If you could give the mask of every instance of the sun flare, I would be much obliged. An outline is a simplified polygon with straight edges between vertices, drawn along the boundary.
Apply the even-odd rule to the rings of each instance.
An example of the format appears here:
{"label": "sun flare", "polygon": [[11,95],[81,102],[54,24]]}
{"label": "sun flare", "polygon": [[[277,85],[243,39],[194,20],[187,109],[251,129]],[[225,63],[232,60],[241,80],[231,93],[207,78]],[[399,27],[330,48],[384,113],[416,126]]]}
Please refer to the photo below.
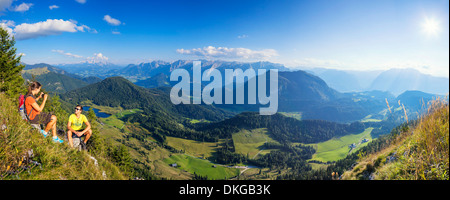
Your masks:
{"label": "sun flare", "polygon": [[423,31],[429,36],[434,36],[438,34],[440,30],[440,24],[436,19],[432,18],[426,18],[422,25]]}

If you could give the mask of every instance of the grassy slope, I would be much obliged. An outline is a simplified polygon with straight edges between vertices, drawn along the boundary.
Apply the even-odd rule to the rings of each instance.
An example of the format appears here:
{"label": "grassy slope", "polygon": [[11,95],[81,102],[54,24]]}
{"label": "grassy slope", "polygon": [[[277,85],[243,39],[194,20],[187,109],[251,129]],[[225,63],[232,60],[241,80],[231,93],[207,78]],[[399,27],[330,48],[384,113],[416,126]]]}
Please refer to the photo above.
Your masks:
{"label": "grassy slope", "polygon": [[404,132],[387,148],[374,154],[363,156],[355,167],[343,174],[343,179],[368,179],[368,178],[388,180],[398,179],[403,180],[449,180],[449,111],[448,102],[440,100],[432,102],[428,110],[428,114],[420,118],[417,125]]}
{"label": "grassy slope", "polygon": [[[67,180],[78,179],[89,180],[118,179],[129,179],[122,174],[118,168],[105,159],[97,156],[98,166],[95,165],[94,162],[85,151],[77,151],[69,147],[67,143],[60,144],[56,144],[51,141],[51,137],[44,138],[37,130],[31,128],[29,124],[21,119],[17,111],[17,105],[7,98],[4,94],[0,94],[0,126],[6,124],[6,129],[0,129],[0,173],[1,179],[22,179]],[[26,154],[32,148],[34,156],[30,158]],[[35,161],[41,164],[40,167],[30,161]],[[102,176],[104,171],[106,176]]]}
{"label": "grassy slope", "polygon": [[[128,147],[128,149],[132,158],[142,163],[141,165],[147,165],[143,168],[149,167],[152,174],[158,178],[162,178],[172,180],[185,180],[193,178],[190,173],[173,168],[163,161],[165,159],[170,157],[171,153],[170,151],[157,145],[155,140],[150,137],[144,142],[131,137],[126,140],[123,140],[129,132],[144,132],[149,135],[152,134],[139,126],[139,124],[135,124],[125,123],[119,119],[118,119],[116,115],[112,115],[108,118],[99,118],[104,124],[99,126],[99,131],[114,144],[123,144]],[[123,132],[118,128],[123,127]]]}

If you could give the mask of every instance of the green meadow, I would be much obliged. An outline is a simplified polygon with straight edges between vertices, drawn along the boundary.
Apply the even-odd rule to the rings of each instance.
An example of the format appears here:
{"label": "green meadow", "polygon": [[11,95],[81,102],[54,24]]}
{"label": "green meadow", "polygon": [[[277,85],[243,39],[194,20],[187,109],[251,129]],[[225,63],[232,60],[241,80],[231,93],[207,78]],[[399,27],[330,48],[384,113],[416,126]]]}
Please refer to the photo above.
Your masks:
{"label": "green meadow", "polygon": [[294,119],[301,120],[302,118],[302,113],[300,112],[278,112],[281,114],[287,117],[296,118]]}
{"label": "green meadow", "polygon": [[360,142],[364,139],[372,140],[371,133],[374,128],[370,127],[365,129],[362,133],[356,134],[352,134],[340,137],[333,138],[327,141],[319,143],[311,144],[316,150],[316,152],[313,156],[311,160],[315,160],[323,162],[334,161],[345,158],[351,149],[348,146],[354,143],[357,147],[351,151],[354,151],[366,145],[369,142],[362,143]]}
{"label": "green meadow", "polygon": [[125,127],[124,124],[124,123],[120,118],[124,117],[127,115],[132,114],[138,112],[143,112],[139,109],[132,109],[130,110],[116,110],[112,112],[115,114],[113,114],[107,118],[99,118],[102,122],[109,125],[119,129],[123,129]]}
{"label": "green meadow", "polygon": [[370,115],[366,116],[363,120],[362,118],[361,122],[380,122],[383,120],[379,119],[376,119],[372,118],[372,115]]}
{"label": "green meadow", "polygon": [[244,129],[236,133],[233,133],[232,136],[234,143],[236,151],[236,153],[238,153],[249,156],[249,158],[253,158],[257,155],[262,155],[266,154],[270,152],[270,150],[266,149],[262,149],[262,146],[267,142],[278,143],[278,142],[269,137],[268,131],[267,128],[257,128],[259,129],[246,130]]}
{"label": "green meadow", "polygon": [[206,176],[210,179],[215,180],[228,179],[232,177],[238,176],[241,170],[237,168],[231,168],[211,163],[210,161],[197,158],[184,154],[173,154],[168,158],[164,159],[164,162],[168,165],[176,163],[178,167],[174,167],[188,172],[194,174],[194,173],[201,176]]}
{"label": "green meadow", "polygon": [[205,159],[211,157],[213,152],[215,152],[218,147],[219,149],[219,143],[221,143],[221,141],[217,142],[202,142],[191,140],[179,138],[174,137],[166,136],[166,140],[168,145],[178,150],[183,150],[186,154],[204,158]]}

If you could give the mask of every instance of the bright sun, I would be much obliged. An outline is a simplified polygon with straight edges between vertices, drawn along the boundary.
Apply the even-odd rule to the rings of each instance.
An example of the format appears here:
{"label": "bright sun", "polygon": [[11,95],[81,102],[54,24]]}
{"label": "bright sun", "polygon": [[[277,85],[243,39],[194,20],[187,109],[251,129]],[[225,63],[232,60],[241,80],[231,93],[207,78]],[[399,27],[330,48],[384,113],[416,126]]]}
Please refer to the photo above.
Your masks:
{"label": "bright sun", "polygon": [[436,19],[430,18],[426,18],[422,25],[423,31],[429,36],[433,36],[437,35],[440,29],[440,25],[438,21]]}

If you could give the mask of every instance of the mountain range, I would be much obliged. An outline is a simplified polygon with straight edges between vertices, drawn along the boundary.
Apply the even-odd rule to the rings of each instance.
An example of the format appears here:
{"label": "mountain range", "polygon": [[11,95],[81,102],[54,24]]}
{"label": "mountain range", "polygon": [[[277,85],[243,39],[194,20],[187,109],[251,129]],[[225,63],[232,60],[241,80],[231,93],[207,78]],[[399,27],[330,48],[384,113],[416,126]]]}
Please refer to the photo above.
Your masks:
{"label": "mountain range", "polygon": [[44,87],[46,91],[50,92],[59,93],[63,93],[82,87],[86,86],[92,83],[95,83],[101,81],[101,79],[97,77],[82,77],[78,75],[73,74],[61,69],[47,64],[41,63],[42,64],[27,65],[22,72],[22,77],[26,80],[33,80],[33,78],[41,83]]}
{"label": "mountain range", "polygon": [[[406,91],[411,90],[416,90],[433,94],[446,95],[449,91],[449,78],[443,77],[438,77],[422,73],[412,68],[398,69],[361,71],[355,70],[343,70],[323,68],[312,68],[302,67],[301,69],[311,74],[318,76],[328,84],[328,86],[340,92],[357,92],[377,90],[389,92],[397,96]],[[84,63],[57,65],[56,67],[61,69],[66,72],[83,77],[97,77],[101,79],[114,76],[121,76],[143,87],[150,88],[162,86],[170,86],[168,78],[173,70],[178,69],[185,69],[192,73],[192,60],[179,60],[172,62],[157,60],[148,63],[132,64],[123,67],[108,63]],[[247,69],[278,69],[279,72],[284,71],[296,71],[280,64],[264,61],[248,63],[241,62],[201,60],[202,64],[202,71],[206,69],[213,68],[218,69],[223,75],[224,69],[234,69],[239,68],[245,71]]]}
{"label": "mountain range", "polygon": [[[388,100],[393,109],[399,100],[409,109],[413,110],[420,108],[421,104],[432,99],[433,95],[426,93],[410,91],[407,92],[399,98],[395,98],[391,93],[376,91],[360,93],[341,93],[331,88],[320,78],[303,71],[299,71],[289,72],[279,72],[279,103],[278,112],[299,113],[302,115],[302,119],[317,119],[338,122],[351,122],[360,120],[369,115],[374,115],[386,109],[386,100]],[[97,105],[112,107],[121,107],[125,109],[142,108],[147,110],[151,113],[165,113],[178,119],[185,118],[213,121],[224,119],[238,113],[246,111],[252,111],[257,112],[262,105],[248,104],[246,96],[244,104],[217,104],[207,105],[183,104],[175,105],[171,103],[169,95],[171,87],[145,88],[139,87],[123,77],[110,77],[100,82],[88,85],[60,95],[62,100],[76,104],[83,102],[88,100]],[[244,84],[247,89],[247,82]]]}
{"label": "mountain range", "polygon": [[[279,69],[279,98],[278,112],[293,112],[300,113],[303,119],[318,119],[342,122],[349,122],[361,119],[369,115],[378,113],[387,108],[386,99],[393,106],[399,99],[405,104],[406,108],[416,110],[438,93],[426,92],[434,85],[434,91],[443,91],[448,90],[448,84],[442,83],[445,78],[438,78],[423,74],[414,70],[405,70],[412,72],[408,74],[403,70],[395,70],[352,73],[338,70],[316,69],[316,71],[291,71],[282,65],[268,62],[259,62],[249,63],[218,61],[202,61],[202,71],[212,68],[218,69],[223,74],[225,69]],[[138,65],[129,65],[123,69],[116,66],[111,69],[106,66],[96,66],[103,69],[90,71],[98,73],[103,70],[109,75],[119,75],[124,77],[129,81],[136,81],[135,84],[149,89],[165,86],[170,87],[177,83],[169,81],[170,72],[176,69],[185,69],[192,74],[192,61],[179,60],[174,62],[154,61],[150,63],[142,63]],[[46,89],[53,92],[62,93],[81,88],[84,90],[78,90],[82,93],[90,83],[99,83],[102,79],[97,76],[84,77],[80,74],[74,74],[62,69],[46,64],[38,64],[34,65],[27,65],[24,71],[24,77],[29,79],[33,73],[37,80],[43,82]],[[331,86],[323,77],[332,78],[333,76],[341,78],[333,79],[335,84],[340,80],[342,84],[361,88],[358,83],[361,79],[373,82],[368,87],[376,89],[363,92],[343,92]],[[213,106],[236,113],[247,111],[258,111],[260,106],[247,104],[239,105],[235,104],[231,105],[222,104]],[[390,89],[381,89],[408,81],[415,81],[407,78],[412,74],[416,77],[425,77],[417,80],[419,82],[434,83],[427,86],[421,86],[421,93],[413,88],[420,87],[416,84],[400,84],[396,87],[389,87]],[[396,99],[397,93],[390,94],[392,88],[396,89],[405,88],[406,94]],[[76,66],[71,66],[71,72],[80,72]],[[81,69],[96,67],[91,63]],[[169,88],[163,89],[159,90],[169,92]],[[141,80],[141,76],[150,77]],[[243,84],[247,90],[246,82]],[[318,73],[323,76],[313,75]],[[123,94],[124,97],[131,94]],[[99,94],[97,90],[94,94]],[[203,86],[209,83],[205,82]],[[418,92],[413,95],[414,91]],[[440,84],[439,88],[436,84]]]}
{"label": "mountain range", "polygon": [[398,69],[391,69],[384,71],[379,70],[367,71],[345,70],[318,68],[309,68],[305,70],[320,77],[327,82],[329,86],[341,92],[353,92],[377,90],[383,91],[387,91],[397,96],[402,93],[409,90],[416,90],[434,94],[445,95],[449,93],[449,79],[444,77],[438,77],[422,73],[412,68]]}
{"label": "mountain range", "polygon": [[422,91],[428,93],[444,95],[449,93],[449,79],[442,77],[436,77],[429,75],[423,74],[418,71],[414,69],[391,69],[383,72],[372,82],[372,84],[368,90],[380,90],[392,92],[394,95],[398,95],[408,90],[417,90]]}

